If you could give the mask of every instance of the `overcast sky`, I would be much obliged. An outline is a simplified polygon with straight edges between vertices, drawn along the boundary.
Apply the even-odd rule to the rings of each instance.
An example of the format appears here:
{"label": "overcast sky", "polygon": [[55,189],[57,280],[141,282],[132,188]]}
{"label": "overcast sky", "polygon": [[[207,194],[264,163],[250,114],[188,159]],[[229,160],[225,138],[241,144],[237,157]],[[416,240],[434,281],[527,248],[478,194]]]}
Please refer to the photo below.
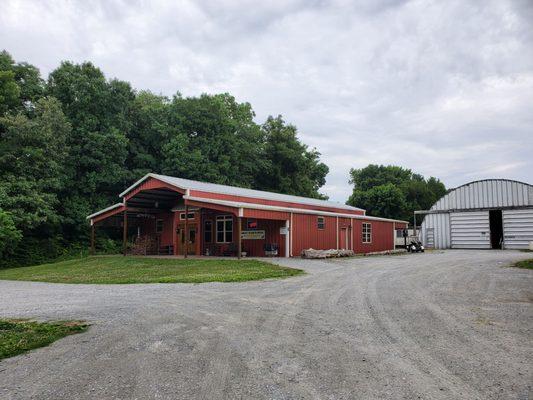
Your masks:
{"label": "overcast sky", "polygon": [[481,178],[500,177],[533,182],[533,1],[391,1],[204,1],[101,1],[44,1],[0,0],[0,47],[9,51],[17,61],[26,61],[39,67],[44,77],[64,59],[79,62],[90,60],[104,71],[107,77],[130,81],[135,88],[171,95],[178,91],[185,95],[226,92],[252,104],[260,123],[268,116],[281,114],[299,129],[300,138],[307,144],[318,149],[330,170],[323,192],[332,199],[344,202],[349,195],[348,170],[372,163],[401,165],[426,176],[434,175],[451,187]]}

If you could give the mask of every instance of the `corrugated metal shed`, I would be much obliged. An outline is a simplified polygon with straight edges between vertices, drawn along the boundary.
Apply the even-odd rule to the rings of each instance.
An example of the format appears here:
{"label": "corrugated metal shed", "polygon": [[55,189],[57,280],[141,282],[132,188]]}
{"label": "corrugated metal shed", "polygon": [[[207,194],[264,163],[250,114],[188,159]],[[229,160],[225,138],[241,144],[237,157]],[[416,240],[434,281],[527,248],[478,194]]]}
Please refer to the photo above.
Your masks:
{"label": "corrugated metal shed", "polygon": [[518,207],[533,205],[533,186],[528,184],[512,180],[498,179],[487,179],[466,184],[454,189],[437,201],[431,208],[431,210],[455,210],[493,208]]}
{"label": "corrugated metal shed", "polygon": [[502,179],[488,179],[469,183],[452,190],[436,202],[425,216],[421,226],[420,237],[424,245],[430,248],[491,248],[490,225],[489,210],[502,210],[503,236],[503,249],[528,248],[529,241],[533,241],[533,185],[517,181]]}

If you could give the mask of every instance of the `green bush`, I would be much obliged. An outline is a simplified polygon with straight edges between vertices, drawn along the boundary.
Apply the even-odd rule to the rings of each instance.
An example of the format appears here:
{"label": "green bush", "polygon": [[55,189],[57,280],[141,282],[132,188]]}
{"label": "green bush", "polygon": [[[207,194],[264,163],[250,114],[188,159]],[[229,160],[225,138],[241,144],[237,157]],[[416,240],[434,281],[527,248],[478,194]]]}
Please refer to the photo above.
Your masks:
{"label": "green bush", "polygon": [[0,260],[5,258],[12,254],[20,241],[22,237],[22,233],[18,230],[17,230],[13,220],[10,214],[0,209]]}

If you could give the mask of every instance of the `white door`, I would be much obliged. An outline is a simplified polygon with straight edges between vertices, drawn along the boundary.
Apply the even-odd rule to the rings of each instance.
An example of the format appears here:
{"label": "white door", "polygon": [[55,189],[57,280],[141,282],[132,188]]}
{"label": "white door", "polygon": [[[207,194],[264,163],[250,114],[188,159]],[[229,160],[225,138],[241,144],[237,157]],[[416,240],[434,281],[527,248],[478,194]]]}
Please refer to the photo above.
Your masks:
{"label": "white door", "polygon": [[458,212],[450,214],[451,248],[460,249],[491,249],[490,236],[489,215],[489,211],[477,211],[475,212]]}
{"label": "white door", "polygon": [[530,241],[533,241],[533,209],[521,209],[519,210],[503,210],[503,217],[504,249],[528,249]]}

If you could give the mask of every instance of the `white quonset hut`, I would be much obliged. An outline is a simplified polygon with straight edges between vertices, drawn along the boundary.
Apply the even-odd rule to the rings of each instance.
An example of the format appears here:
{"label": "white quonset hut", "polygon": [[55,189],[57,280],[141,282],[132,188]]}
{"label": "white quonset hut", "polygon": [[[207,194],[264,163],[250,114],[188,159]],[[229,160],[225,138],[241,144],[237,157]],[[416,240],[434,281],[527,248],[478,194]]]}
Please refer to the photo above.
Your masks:
{"label": "white quonset hut", "polygon": [[418,235],[426,248],[447,249],[445,248],[472,249],[527,249],[533,238],[533,186],[526,183],[503,179],[488,179],[468,183],[450,191],[436,202],[428,211],[416,211],[414,215],[421,214],[425,215]]}

